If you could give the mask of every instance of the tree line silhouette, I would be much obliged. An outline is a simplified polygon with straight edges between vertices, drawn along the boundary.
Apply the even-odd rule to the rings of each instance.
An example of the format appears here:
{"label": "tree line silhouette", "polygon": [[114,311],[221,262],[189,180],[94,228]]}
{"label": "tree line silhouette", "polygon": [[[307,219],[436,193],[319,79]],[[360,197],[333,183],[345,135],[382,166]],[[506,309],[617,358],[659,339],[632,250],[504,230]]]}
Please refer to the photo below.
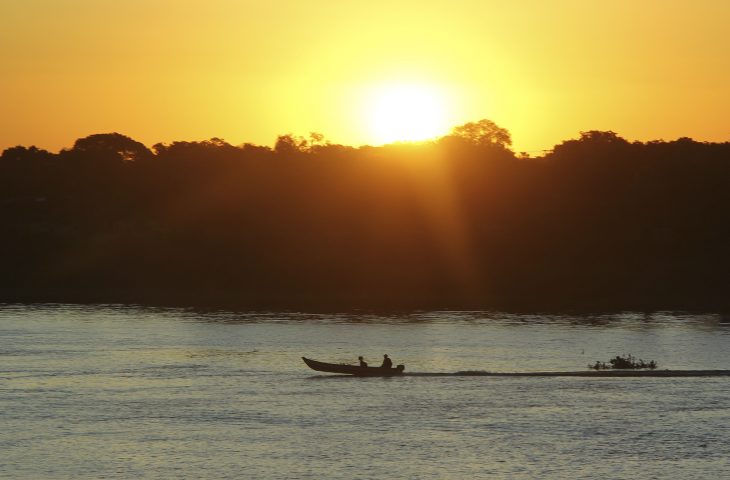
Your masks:
{"label": "tree line silhouette", "polygon": [[3,219],[0,301],[129,302],[273,309],[317,309],[488,308],[518,310],[578,310],[657,309],[724,310],[730,306],[730,143],[706,143],[683,138],[673,141],[628,142],[614,132],[588,131],[535,158],[512,152],[509,132],[486,119],[455,128],[451,134],[430,142],[354,147],[329,143],[321,134],[280,136],[273,148],[249,144],[234,146],[220,139],[155,145],[151,148],[119,133],[98,134],[77,140],[72,148],[53,153],[34,147],[8,147],[0,157],[0,213]]}

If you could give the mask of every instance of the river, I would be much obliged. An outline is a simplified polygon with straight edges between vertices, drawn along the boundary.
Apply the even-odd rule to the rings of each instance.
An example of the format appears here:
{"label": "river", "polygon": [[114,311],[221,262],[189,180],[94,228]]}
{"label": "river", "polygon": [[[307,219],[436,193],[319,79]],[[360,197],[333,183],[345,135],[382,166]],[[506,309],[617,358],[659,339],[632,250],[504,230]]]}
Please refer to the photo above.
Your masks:
{"label": "river", "polygon": [[421,312],[401,315],[205,312],[130,306],[0,305],[0,478],[144,478],[361,479],[394,478],[586,479],[721,478],[730,476],[730,378],[626,378],[405,376],[401,378],[353,378],[322,375],[305,368],[301,355],[328,362],[355,362],[359,354],[377,365],[385,352],[410,372],[453,372],[463,370],[506,372],[582,370],[590,363],[626,353],[658,362],[660,369],[730,369],[730,319],[719,315],[695,315],[666,312],[560,316],[507,314],[495,312]]}

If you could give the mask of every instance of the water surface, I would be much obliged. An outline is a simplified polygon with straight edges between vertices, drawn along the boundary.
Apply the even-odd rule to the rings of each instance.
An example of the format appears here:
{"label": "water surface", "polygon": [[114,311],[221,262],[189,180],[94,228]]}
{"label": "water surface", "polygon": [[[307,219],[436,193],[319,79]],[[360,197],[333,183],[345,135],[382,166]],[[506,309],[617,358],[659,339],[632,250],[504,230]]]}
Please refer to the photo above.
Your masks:
{"label": "water surface", "polygon": [[354,362],[359,354],[375,365],[385,352],[411,372],[578,370],[595,361],[630,353],[672,369],[730,369],[730,323],[721,316],[666,313],[581,316],[532,316],[477,312],[430,312],[396,316],[209,312],[112,306],[6,305],[0,307],[0,474],[6,478],[471,478],[721,478],[730,474],[730,421],[727,378],[633,378],[629,379],[461,377],[346,378],[316,374],[300,362],[301,355],[332,362]]}

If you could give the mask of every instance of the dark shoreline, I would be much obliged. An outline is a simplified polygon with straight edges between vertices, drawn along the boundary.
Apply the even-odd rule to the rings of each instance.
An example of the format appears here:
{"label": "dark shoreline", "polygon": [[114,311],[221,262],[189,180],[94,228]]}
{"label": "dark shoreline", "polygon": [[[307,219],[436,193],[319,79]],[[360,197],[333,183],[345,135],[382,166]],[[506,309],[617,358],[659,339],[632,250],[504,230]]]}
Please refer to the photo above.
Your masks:
{"label": "dark shoreline", "polygon": [[567,140],[537,159],[517,156],[503,144],[476,142],[453,134],[433,143],[360,148],[332,145],[300,145],[285,135],[275,148],[230,145],[220,140],[155,145],[154,151],[121,134],[97,134],[78,140],[72,149],[55,154],[34,148],[14,147],[0,154],[3,271],[0,275],[0,301],[33,303],[128,304],[213,310],[331,312],[396,312],[446,310],[485,310],[526,313],[584,313],[633,311],[730,312],[730,143],[704,143],[685,138],[669,142],[629,142],[613,132],[588,131],[576,140]]}
{"label": "dark shoreline", "polygon": [[671,302],[649,303],[627,301],[611,305],[600,302],[556,302],[548,304],[540,302],[470,302],[430,301],[387,298],[370,299],[340,298],[315,299],[292,296],[285,298],[268,298],[231,294],[208,295],[192,292],[88,292],[68,291],[32,292],[10,291],[0,289],[0,304],[65,304],[86,306],[101,305],[117,305],[150,308],[178,308],[206,312],[212,311],[305,313],[382,314],[387,315],[429,311],[485,311],[532,315],[596,315],[629,312],[650,314],[657,312],[679,312],[687,314],[730,314],[730,304],[711,302]]}

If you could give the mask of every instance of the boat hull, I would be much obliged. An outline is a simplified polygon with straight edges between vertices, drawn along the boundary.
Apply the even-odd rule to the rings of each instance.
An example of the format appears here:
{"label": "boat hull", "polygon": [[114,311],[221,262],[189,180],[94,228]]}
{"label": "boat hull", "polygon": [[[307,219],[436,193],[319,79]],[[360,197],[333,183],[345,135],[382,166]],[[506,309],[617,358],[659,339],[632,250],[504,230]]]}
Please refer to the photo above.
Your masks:
{"label": "boat hull", "polygon": [[301,358],[307,366],[316,371],[365,377],[381,377],[402,375],[404,368],[363,367],[354,365],[338,364],[334,364],[316,361],[303,357]]}

